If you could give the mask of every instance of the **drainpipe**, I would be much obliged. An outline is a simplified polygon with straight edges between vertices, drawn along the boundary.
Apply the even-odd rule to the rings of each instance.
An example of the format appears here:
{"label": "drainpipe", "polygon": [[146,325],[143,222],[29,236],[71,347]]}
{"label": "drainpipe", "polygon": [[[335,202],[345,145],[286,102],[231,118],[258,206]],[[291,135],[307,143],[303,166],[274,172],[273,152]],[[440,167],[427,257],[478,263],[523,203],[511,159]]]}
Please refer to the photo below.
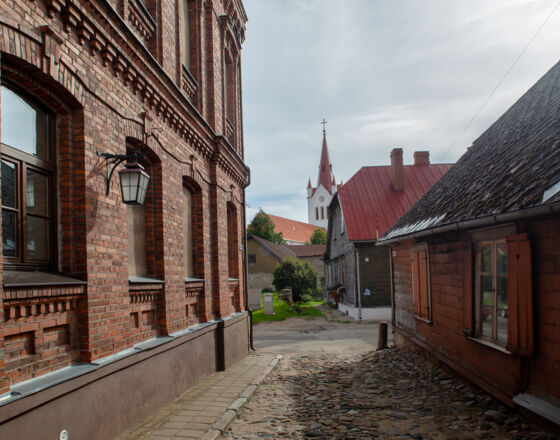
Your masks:
{"label": "drainpipe", "polygon": [[391,300],[391,320],[393,332],[394,332],[395,324],[395,297],[394,284],[393,261],[393,252],[397,253],[396,252],[396,250],[394,251],[391,246],[388,246],[389,250],[390,273],[390,278]]}
{"label": "drainpipe", "polygon": [[357,292],[359,315],[359,320],[362,320],[361,298],[360,272],[360,264],[359,251],[356,247],[355,249],[356,269],[356,280]]}
{"label": "drainpipe", "polygon": [[248,303],[248,265],[247,238],[246,215],[246,201],[245,190],[247,186],[249,186],[251,178],[250,171],[247,167],[248,175],[248,182],[243,188],[242,194],[243,202],[243,244],[244,248],[243,269],[245,278],[244,287],[244,294],[245,310],[249,316],[249,349],[254,351],[253,340],[253,319],[252,312],[249,308]]}

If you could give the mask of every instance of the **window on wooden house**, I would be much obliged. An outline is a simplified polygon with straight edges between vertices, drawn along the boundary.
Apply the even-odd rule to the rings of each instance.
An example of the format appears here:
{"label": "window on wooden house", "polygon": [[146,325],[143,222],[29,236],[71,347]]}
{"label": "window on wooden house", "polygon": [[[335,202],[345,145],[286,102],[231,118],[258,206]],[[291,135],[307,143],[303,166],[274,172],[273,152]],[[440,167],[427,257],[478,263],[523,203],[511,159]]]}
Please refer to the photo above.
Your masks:
{"label": "window on wooden house", "polygon": [[56,238],[55,220],[56,206],[55,202],[56,162],[53,137],[53,115],[16,88],[3,83],[1,87],[1,139],[2,153],[1,157],[2,239],[2,246],[5,266],[16,268],[37,268],[54,269]]}
{"label": "window on wooden house", "polygon": [[477,335],[488,340],[502,344],[507,344],[508,297],[507,274],[507,247],[505,239],[478,242],[476,246],[476,320]]}
{"label": "window on wooden house", "polygon": [[344,285],[345,285],[346,281],[346,271],[345,260],[345,256],[342,256],[340,260],[341,268],[341,284]]}
{"label": "window on wooden house", "polygon": [[426,243],[422,243],[413,247],[411,253],[412,275],[413,299],[415,314],[418,318],[431,322],[432,318],[431,301],[431,292],[428,247]]}
{"label": "window on wooden house", "polygon": [[[473,261],[474,289],[466,282],[464,303],[465,317],[465,333],[522,355],[528,355],[533,352],[533,325],[531,252],[530,241],[527,234],[517,234],[514,225],[500,228],[473,232],[474,246],[474,260],[467,255],[466,271],[469,269],[469,261]],[[468,273],[465,276],[468,281]]]}
{"label": "window on wooden house", "polygon": [[256,265],[257,260],[256,255],[257,254],[248,254],[248,264],[251,265]]}

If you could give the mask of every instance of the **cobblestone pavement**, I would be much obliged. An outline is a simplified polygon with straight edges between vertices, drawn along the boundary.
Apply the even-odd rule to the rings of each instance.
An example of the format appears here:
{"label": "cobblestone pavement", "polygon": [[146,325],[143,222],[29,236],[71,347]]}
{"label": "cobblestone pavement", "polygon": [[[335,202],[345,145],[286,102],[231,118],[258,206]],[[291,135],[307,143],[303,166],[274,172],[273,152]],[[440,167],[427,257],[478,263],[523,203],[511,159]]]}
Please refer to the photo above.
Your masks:
{"label": "cobblestone pavement", "polygon": [[381,352],[351,353],[298,352],[286,355],[277,368],[259,388],[223,435],[223,439],[249,439],[264,438],[287,439],[320,438],[327,439],[476,439],[480,438],[550,440],[558,438],[523,420],[509,409],[483,392],[450,375],[414,354],[390,348]]}

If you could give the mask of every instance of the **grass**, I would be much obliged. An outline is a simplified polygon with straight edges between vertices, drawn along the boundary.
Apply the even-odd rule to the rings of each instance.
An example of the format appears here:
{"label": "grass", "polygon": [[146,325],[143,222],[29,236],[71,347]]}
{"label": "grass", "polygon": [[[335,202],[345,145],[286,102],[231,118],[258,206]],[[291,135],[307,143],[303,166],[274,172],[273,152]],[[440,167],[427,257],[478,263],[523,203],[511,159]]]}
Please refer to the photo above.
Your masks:
{"label": "grass", "polygon": [[262,306],[261,309],[252,313],[253,319],[253,323],[256,324],[260,322],[282,321],[288,318],[297,317],[307,318],[324,317],[324,314],[315,306],[323,304],[324,300],[317,299],[307,302],[299,304],[299,307],[295,306],[291,306],[286,302],[280,299],[278,293],[273,293],[273,303],[274,315],[265,315]]}

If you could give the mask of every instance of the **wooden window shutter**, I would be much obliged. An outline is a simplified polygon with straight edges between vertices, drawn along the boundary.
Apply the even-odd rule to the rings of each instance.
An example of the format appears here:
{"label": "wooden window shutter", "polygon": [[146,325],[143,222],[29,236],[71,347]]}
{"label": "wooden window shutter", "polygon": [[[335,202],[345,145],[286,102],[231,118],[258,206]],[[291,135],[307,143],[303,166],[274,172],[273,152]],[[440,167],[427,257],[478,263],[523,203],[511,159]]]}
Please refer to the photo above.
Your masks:
{"label": "wooden window shutter", "polygon": [[426,250],[422,250],[418,252],[419,280],[419,292],[421,317],[428,320],[430,319],[429,306],[428,281],[428,273],[427,252]]}
{"label": "wooden window shutter", "polygon": [[417,316],[421,316],[421,312],[420,295],[419,296],[420,289],[419,258],[418,253],[413,251],[411,255],[412,259],[413,295],[413,301],[415,313]]}
{"label": "wooden window shutter", "polygon": [[533,318],[532,277],[532,271],[530,241],[526,233],[507,236],[508,272],[508,343],[507,348],[511,351],[521,355],[528,356],[534,351]]}
{"label": "wooden window shutter", "polygon": [[463,292],[463,333],[469,336],[474,336],[474,331],[473,318],[474,318],[473,273],[473,248],[471,244],[468,244],[465,249],[464,258]]}

